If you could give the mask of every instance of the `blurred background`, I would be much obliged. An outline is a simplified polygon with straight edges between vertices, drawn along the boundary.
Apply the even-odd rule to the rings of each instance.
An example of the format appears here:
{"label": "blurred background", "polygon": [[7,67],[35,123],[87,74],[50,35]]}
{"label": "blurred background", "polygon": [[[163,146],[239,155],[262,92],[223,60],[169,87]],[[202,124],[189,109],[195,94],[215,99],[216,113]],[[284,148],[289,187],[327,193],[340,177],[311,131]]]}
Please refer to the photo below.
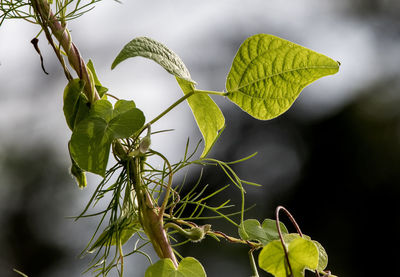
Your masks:
{"label": "blurred background", "polygon": [[[399,243],[400,145],[400,2],[396,0],[301,0],[297,1],[259,0],[203,0],[125,1],[121,4],[108,0],[104,0],[92,11],[69,24],[73,39],[85,59],[92,59],[102,83],[120,98],[133,99],[149,120],[180,97],[181,93],[174,78],[153,62],[140,58],[128,60],[111,72],[110,65],[122,46],[136,36],[149,36],[165,44],[182,58],[200,89],[225,90],[225,79],[236,51],[246,38],[257,33],[269,33],[305,46],[340,61],[342,65],[338,74],[321,79],[304,90],[289,112],[272,121],[257,121],[223,98],[214,99],[222,107],[227,127],[209,156],[226,161],[234,160],[258,152],[256,157],[234,168],[243,179],[263,184],[261,188],[248,187],[246,205],[258,204],[246,214],[246,218],[272,218],[276,206],[283,205],[291,211],[304,232],[324,245],[329,255],[329,268],[337,276],[396,276]],[[18,276],[11,270],[15,268],[33,277],[80,276],[89,260],[77,257],[88,241],[96,225],[96,220],[81,220],[76,222],[66,217],[77,215],[83,208],[100,179],[90,175],[88,188],[80,191],[68,173],[70,165],[67,146],[70,135],[62,113],[62,95],[66,81],[54,54],[42,36],[39,42],[48,76],[41,71],[39,58],[29,41],[39,32],[38,27],[22,21],[6,21],[0,29],[0,277]],[[195,256],[203,263],[209,276],[251,276],[246,247],[206,239],[199,245],[188,244],[180,249],[183,256]],[[201,137],[187,104],[183,104],[154,126],[155,130],[175,128],[174,132],[154,136],[152,147],[177,162],[183,153],[187,137],[194,145]],[[143,256],[130,256],[126,276],[143,276],[148,263]],[[229,183],[222,175],[206,168],[202,182],[216,188]],[[238,236],[234,227],[216,221],[213,226],[233,236]],[[240,192],[230,188],[228,197],[237,202]],[[197,169],[189,173],[189,180],[196,180],[198,173]],[[222,198],[216,198],[214,204],[220,203]]]}

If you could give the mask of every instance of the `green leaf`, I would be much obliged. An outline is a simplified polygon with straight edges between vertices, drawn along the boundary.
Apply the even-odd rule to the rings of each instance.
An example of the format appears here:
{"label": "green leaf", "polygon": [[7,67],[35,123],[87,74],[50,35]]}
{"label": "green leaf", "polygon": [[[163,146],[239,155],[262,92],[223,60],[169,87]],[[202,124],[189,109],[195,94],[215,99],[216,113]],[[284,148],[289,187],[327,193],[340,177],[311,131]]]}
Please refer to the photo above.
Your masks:
{"label": "green leaf", "polygon": [[[144,37],[140,37],[134,39],[125,45],[112,64],[112,70],[121,62],[128,58],[139,56],[151,59],[159,64],[168,72],[175,76],[185,95],[193,91],[195,82],[191,78],[188,70],[182,61],[179,56],[162,44],[152,39]],[[205,157],[219,136],[225,124],[225,120],[222,113],[216,104],[208,95],[199,93],[188,98],[187,100],[192,110],[197,124],[204,139],[205,145],[204,150],[201,156]]]}
{"label": "green leaf", "polygon": [[158,261],[152,265],[148,267],[145,273],[145,277],[206,277],[205,271],[201,263],[194,258],[190,257],[185,257],[187,258],[182,259],[179,264],[177,269],[175,268],[171,259],[162,259]]}
{"label": "green leaf", "polygon": [[[289,243],[295,239],[300,238],[298,237],[302,237],[297,233],[291,233],[289,234],[284,234],[283,238],[284,238],[285,243]],[[303,237],[302,238],[306,239],[310,241],[311,241],[311,238],[308,236],[303,234]]]}
{"label": "green leaf", "polygon": [[69,82],[66,87],[64,91],[63,102],[63,109],[67,124],[72,131],[75,125],[79,123],[83,119],[87,117],[89,113],[89,104],[85,95],[83,94],[84,82],[78,79],[74,79]]}
{"label": "green leaf", "polygon": [[[194,116],[197,124],[202,135],[204,140],[204,149],[200,157],[205,157],[211,149],[214,144],[220,135],[225,125],[225,119],[221,111],[215,102],[206,94],[199,93],[189,97],[187,100]],[[195,90],[193,83],[183,79],[176,77],[177,81],[185,95]]]}
{"label": "green leaf", "polygon": [[328,263],[328,256],[325,250],[321,244],[317,241],[313,240],[312,242],[315,244],[318,250],[319,255],[318,266],[317,268],[318,272],[322,272],[327,267]]}
{"label": "green leaf", "polygon": [[107,97],[105,96],[108,91],[108,88],[96,85],[97,86],[95,86],[98,93],[100,97],[100,98]]}
{"label": "green leaf", "polygon": [[98,78],[92,60],[89,60],[88,64],[87,62],[87,67],[89,70],[93,78],[95,87],[101,99],[103,97],[108,90],[106,87],[103,87]]}
{"label": "green leaf", "polygon": [[[279,238],[278,232],[276,226],[276,220],[267,219],[263,220],[262,227],[257,219],[246,219],[239,227],[239,233],[240,237],[244,240],[257,240],[265,246],[270,242],[274,240],[278,240]],[[288,233],[287,229],[281,221],[280,224],[282,234],[286,234]]]}
{"label": "green leaf", "polygon": [[137,232],[141,229],[140,223],[136,215],[132,215],[130,216],[124,216],[120,218],[116,221],[111,223],[103,232],[98,238],[92,245],[88,252],[92,252],[97,248],[109,245],[117,245],[117,241],[120,241],[121,245],[123,245]]}
{"label": "green leaf", "polygon": [[126,59],[139,56],[151,59],[163,67],[166,71],[175,76],[193,83],[195,82],[191,78],[188,70],[178,55],[162,44],[152,39],[145,37],[139,37],[132,40],[127,44],[123,48],[115,59],[112,64],[111,69],[113,69],[120,63]]}
{"label": "green leaf", "polygon": [[288,41],[272,35],[264,34],[259,34],[246,39],[240,47],[233,61],[232,66],[227,78],[226,86],[228,93],[228,98],[249,114],[257,119],[266,120],[271,119],[278,116],[289,109],[304,87],[324,76],[335,74],[339,68],[339,63],[323,55]]}
{"label": "green leaf", "polygon": [[80,122],[74,129],[71,139],[71,143],[70,152],[73,158],[79,167],[87,171],[104,176],[108,160],[111,143],[115,139],[119,139],[126,138],[132,135],[144,125],[145,118],[142,112],[136,108],[133,101],[119,100],[115,105],[114,111],[111,104],[108,100],[98,100],[93,105],[88,117]]}
{"label": "green leaf", "polygon": [[[318,265],[318,250],[314,243],[306,239],[300,237],[291,241],[288,245],[288,255],[292,271],[293,277],[304,277],[304,270],[306,269],[315,270]],[[259,255],[259,267],[277,277],[285,277],[289,276],[289,271],[285,256],[284,250],[280,241],[278,239],[267,244],[261,251]]]}
{"label": "green leaf", "polygon": [[99,80],[96,73],[92,60],[89,59],[88,64],[87,62],[87,67],[90,71],[92,75],[94,80],[94,84],[101,87],[102,85]]}
{"label": "green leaf", "polygon": [[[318,262],[318,266],[317,270],[320,272],[321,272],[327,267],[328,261],[328,256],[325,250],[321,244],[317,241],[313,240],[308,236],[303,234],[303,238],[314,243],[318,250],[319,256]],[[300,235],[296,233],[292,233],[290,234],[284,234],[284,239],[285,243],[289,243],[294,240],[300,237]]]}

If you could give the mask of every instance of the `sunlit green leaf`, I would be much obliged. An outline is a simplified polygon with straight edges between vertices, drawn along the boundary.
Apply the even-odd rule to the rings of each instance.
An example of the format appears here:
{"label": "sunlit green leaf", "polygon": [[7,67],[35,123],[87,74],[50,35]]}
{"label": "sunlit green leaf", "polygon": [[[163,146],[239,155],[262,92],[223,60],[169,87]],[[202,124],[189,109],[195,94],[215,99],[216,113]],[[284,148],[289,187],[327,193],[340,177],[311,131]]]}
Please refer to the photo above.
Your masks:
{"label": "sunlit green leaf", "polygon": [[233,61],[232,66],[227,78],[226,86],[229,99],[235,103],[245,111],[255,118],[263,120],[271,119],[285,112],[293,103],[305,86],[324,76],[335,74],[339,68],[339,63],[323,55],[301,46],[275,36],[266,34],[259,34],[246,39],[240,47]]}
{"label": "sunlit green leaf", "polygon": [[79,123],[82,119],[86,118],[89,113],[89,107],[87,99],[85,95],[83,94],[84,82],[78,79],[74,79],[68,83],[64,91],[63,102],[63,109],[67,124],[72,131],[75,125]]}
{"label": "sunlit green leaf", "polygon": [[[221,111],[215,102],[206,94],[195,94],[187,99],[187,100],[195,118],[196,122],[203,137],[204,141],[204,149],[200,157],[205,157],[208,153],[218,138],[223,129],[225,125],[225,119]],[[178,78],[176,78],[184,94],[188,94],[194,90],[194,84],[188,81]]]}
{"label": "sunlit green leaf", "polygon": [[179,56],[172,51],[164,45],[152,39],[145,37],[139,37],[132,40],[127,44],[125,45],[112,64],[111,69],[113,69],[120,63],[126,59],[138,56],[151,59],[160,65],[168,72],[179,78],[186,80],[190,82],[194,82],[191,78],[189,72]]}
{"label": "sunlit green leaf", "polygon": [[[321,244],[317,241],[313,240],[308,236],[303,234],[303,238],[314,243],[316,246],[318,250],[319,256],[318,262],[318,266],[317,270],[320,272],[324,270],[327,266],[328,262],[328,256],[325,250]],[[284,239],[285,243],[289,243],[294,240],[300,237],[300,235],[296,233],[291,233],[289,234],[284,234]]]}
{"label": "sunlit green leaf", "polygon": [[[298,237],[290,242],[287,247],[288,249],[288,255],[293,277],[304,277],[304,273],[305,269],[315,270],[318,265],[318,250],[314,243],[304,238]],[[278,239],[267,244],[261,251],[259,255],[259,267],[277,277],[289,277],[289,269],[286,260],[284,250],[280,241]]]}
{"label": "sunlit green leaf", "polygon": [[324,271],[328,264],[328,256],[325,250],[321,244],[317,241],[313,240],[312,242],[315,244],[318,250],[319,256],[318,266],[317,269],[319,272]]}
{"label": "sunlit green leaf", "polygon": [[206,277],[205,271],[201,263],[194,258],[190,257],[185,257],[187,258],[182,259],[179,264],[177,269],[175,268],[171,259],[162,259],[158,261],[152,265],[148,267],[145,273],[145,277]]}
{"label": "sunlit green leaf", "polygon": [[143,126],[145,119],[143,114],[139,109],[135,108],[135,104],[131,101],[119,100],[114,107],[117,107],[113,110],[111,103],[106,100],[98,100],[93,104],[88,117],[80,122],[74,129],[71,139],[71,144],[70,151],[73,158],[79,167],[87,171],[95,173],[104,176],[107,164],[111,144],[114,139],[122,138],[126,138],[132,135]]}
{"label": "sunlit green leaf", "polygon": [[[257,219],[246,219],[239,227],[239,233],[240,237],[244,240],[256,240],[265,245],[274,240],[280,239],[278,233],[276,226],[276,220],[267,219],[263,220],[262,227]],[[288,232],[284,224],[281,221],[280,224],[282,234],[287,234]]]}

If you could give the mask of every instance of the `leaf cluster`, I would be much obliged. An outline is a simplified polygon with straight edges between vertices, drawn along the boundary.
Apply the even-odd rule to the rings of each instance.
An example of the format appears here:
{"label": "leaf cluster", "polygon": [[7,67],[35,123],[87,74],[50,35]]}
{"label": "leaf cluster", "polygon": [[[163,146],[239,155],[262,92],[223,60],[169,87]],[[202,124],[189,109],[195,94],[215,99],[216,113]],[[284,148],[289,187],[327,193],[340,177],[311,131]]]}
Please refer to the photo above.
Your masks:
{"label": "leaf cluster", "polygon": [[[134,38],[124,46],[111,65],[112,70],[122,62],[133,57],[142,57],[153,60],[174,76],[184,95],[156,117],[147,122],[143,112],[138,108],[133,100],[121,100],[107,93],[108,89],[101,84],[91,60],[86,66],[81,57],[75,57],[79,62],[80,79],[72,79],[60,55],[65,54],[70,58],[71,53],[64,53],[52,43],[52,35],[61,42],[55,34],[49,34],[46,23],[50,17],[63,27],[55,32],[69,34],[65,23],[82,15],[93,8],[99,0],[34,0],[30,1],[2,0],[0,6],[0,25],[7,19],[23,19],[33,23],[40,23],[57,54],[69,81],[64,91],[64,102],[63,109],[67,125],[73,131],[68,146],[72,164],[71,171],[81,189],[87,185],[86,172],[97,174],[103,177],[84,210],[76,219],[99,215],[99,224],[82,255],[95,254],[88,268],[98,276],[107,275],[114,267],[122,277],[125,257],[135,253],[143,254],[151,261],[150,257],[141,249],[150,242],[161,259],[147,269],[145,276],[207,276],[200,262],[191,257],[183,257],[173,248],[184,243],[197,242],[209,236],[219,241],[222,237],[232,243],[241,243],[250,247],[250,259],[254,275],[258,277],[257,266],[252,255],[253,251],[260,250],[258,261],[259,267],[277,277],[302,277],[306,269],[315,271],[318,276],[326,274],[327,255],[322,245],[303,235],[295,223],[299,234],[290,234],[277,216],[276,220],[267,219],[261,224],[255,219],[245,219],[245,186],[257,184],[241,179],[232,168],[232,164],[245,161],[254,155],[232,162],[225,162],[207,157],[225,127],[225,117],[210,95],[219,96],[235,104],[254,118],[262,120],[271,120],[288,110],[305,87],[319,78],[336,73],[340,64],[326,56],[272,35],[260,34],[247,38],[238,50],[226,79],[226,91],[200,90],[180,57],[163,44],[147,37]],[[173,164],[162,154],[151,147],[152,126],[178,105],[186,100],[205,143],[199,160],[193,159],[199,143],[193,153],[188,153],[188,142],[182,160]],[[191,165],[219,167],[231,183],[217,190],[208,191],[209,186],[201,184],[201,173],[197,182],[186,195],[182,195],[185,180],[179,185],[173,185],[173,175]],[[230,211],[234,207],[228,198],[217,206],[208,205],[208,201],[230,187],[237,188],[241,196],[240,211]],[[197,226],[197,220],[225,219],[239,229],[239,239],[212,229],[210,224]],[[102,199],[110,199],[105,209],[89,213]],[[123,248],[135,236],[136,240],[128,254],[124,254]],[[149,157],[161,160],[161,167],[156,167],[147,161]],[[111,152],[117,162],[107,170]],[[49,14],[36,14],[44,4]],[[85,93],[88,85],[95,91],[91,94]],[[184,236],[184,241],[179,241],[176,232]],[[240,216],[240,221],[236,223],[232,216]],[[72,46],[72,41],[68,41],[68,47],[68,51]],[[180,257],[180,262],[176,260],[175,254]],[[87,72],[87,76],[82,74],[82,69]]]}
{"label": "leaf cluster", "polygon": [[[229,163],[206,157],[225,126],[225,119],[220,109],[209,95],[213,94],[225,97],[257,119],[266,120],[276,117],[289,108],[305,86],[320,78],[337,72],[339,64],[328,57],[272,35],[260,34],[248,38],[241,46],[233,61],[226,83],[227,92],[198,90],[188,70],[178,55],[162,44],[152,39],[143,37],[135,38],[125,45],[112,64],[112,69],[129,58],[140,56],[153,60],[175,77],[183,93],[182,97],[168,108],[146,124],[144,115],[135,105],[133,101],[119,100],[113,105],[107,98],[107,89],[103,88],[96,75],[92,61],[87,64],[97,87],[104,92],[102,99],[90,104],[83,94],[83,83],[79,80],[71,80],[64,91],[64,111],[68,125],[72,131],[70,150],[73,165],[83,172],[88,171],[105,177],[89,204],[97,202],[107,193],[112,193],[112,199],[106,210],[100,213],[102,217],[99,227],[109,212],[109,223],[102,233],[85,249],[91,252],[96,251],[100,258],[91,265],[103,275],[119,264],[121,273],[123,269],[123,256],[122,247],[135,233],[138,237],[132,254],[138,252],[140,247],[150,242],[159,250],[152,229],[157,224],[163,225],[169,240],[174,242],[173,247],[192,241],[198,241],[208,235],[218,240],[224,238],[232,242],[251,245],[251,252],[261,248],[258,264],[261,268],[277,277],[294,276],[304,276],[304,270],[308,269],[323,274],[327,263],[327,255],[322,246],[306,237],[289,234],[283,224],[277,229],[275,220],[265,219],[262,225],[255,219],[244,220],[245,206],[245,185],[257,185],[239,178],[230,165],[241,162],[253,156]],[[160,153],[150,148],[151,126],[184,100],[188,102],[204,140],[204,148],[199,160],[191,160],[194,154],[188,154],[188,143],[183,160],[173,165]],[[218,166],[242,195],[240,211],[228,212],[233,206],[229,199],[216,206],[207,205],[207,200],[223,192],[230,184],[206,195],[207,185],[196,191],[201,185],[201,176],[185,196],[180,195],[185,182],[178,186],[172,186],[172,177],[179,171],[193,164],[203,166]],[[182,259],[178,265],[169,259],[162,259],[148,268],[145,276],[205,276],[205,272],[200,263],[193,258],[185,258],[174,252]],[[210,225],[197,227],[195,220],[225,219],[238,228],[240,238],[234,238],[212,229]],[[151,156],[160,157],[164,165],[157,169],[145,160]],[[111,146],[118,163],[108,171],[106,170]],[[117,169],[121,170],[117,182],[106,188],[109,178]],[[159,212],[159,219],[149,225],[154,212],[146,212],[148,206]],[[111,246],[115,246],[116,251],[109,263],[105,262],[110,253]],[[186,240],[177,243],[174,233],[180,233]],[[235,215],[241,215],[239,224],[230,218]],[[202,215],[207,210],[215,215]],[[252,265],[253,270],[257,272],[257,265]],[[147,128],[147,136],[142,135]]]}

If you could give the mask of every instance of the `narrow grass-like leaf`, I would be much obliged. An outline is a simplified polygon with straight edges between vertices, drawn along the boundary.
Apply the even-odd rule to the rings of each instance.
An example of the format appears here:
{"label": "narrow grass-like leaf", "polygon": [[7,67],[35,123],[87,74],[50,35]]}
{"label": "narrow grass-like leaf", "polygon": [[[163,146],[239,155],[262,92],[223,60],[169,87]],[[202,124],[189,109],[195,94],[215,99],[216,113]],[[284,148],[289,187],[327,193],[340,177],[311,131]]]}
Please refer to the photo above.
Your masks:
{"label": "narrow grass-like leaf", "polygon": [[121,245],[123,245],[137,232],[141,229],[140,224],[136,216],[131,216],[129,217],[126,216],[118,218],[117,222],[112,222],[103,232],[87,251],[92,252],[97,248],[102,247],[108,244],[113,245],[118,245],[120,241]]}
{"label": "narrow grass-like leaf", "polygon": [[195,82],[191,78],[188,70],[178,55],[176,54],[164,45],[150,38],[144,37],[139,37],[132,40],[127,44],[123,48],[115,59],[112,64],[111,69],[114,69],[118,64],[127,59],[138,56],[151,59],[163,67],[166,71],[175,76],[193,83]]}
{"label": "narrow grass-like leaf", "polygon": [[271,119],[278,116],[287,110],[293,103],[300,93],[303,88],[321,77],[333,74],[339,71],[339,63],[328,57],[301,46],[275,36],[266,34],[259,34],[246,39],[240,47],[233,61],[232,66],[227,78],[226,86],[228,93],[228,98],[249,114],[257,119],[266,120]]}

